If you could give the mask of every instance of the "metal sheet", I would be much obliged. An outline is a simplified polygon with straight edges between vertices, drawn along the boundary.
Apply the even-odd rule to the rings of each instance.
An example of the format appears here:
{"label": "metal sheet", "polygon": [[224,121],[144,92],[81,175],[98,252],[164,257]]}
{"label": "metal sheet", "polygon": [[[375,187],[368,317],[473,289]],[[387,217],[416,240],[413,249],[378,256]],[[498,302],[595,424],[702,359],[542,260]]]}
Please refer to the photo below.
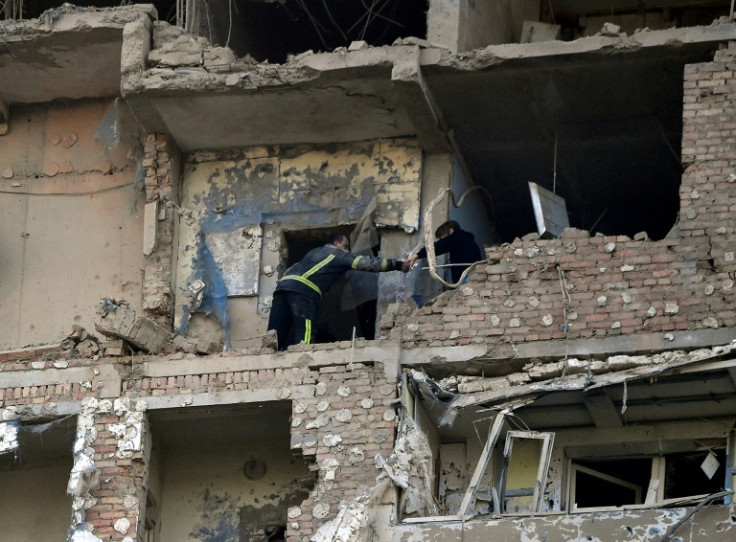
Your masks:
{"label": "metal sheet", "polygon": [[564,198],[557,195],[533,182],[528,182],[538,231],[541,236],[549,235],[559,237],[563,230],[569,226],[569,221]]}
{"label": "metal sheet", "polygon": [[249,296],[258,294],[258,283],[260,271],[263,232],[260,225],[251,225],[236,230],[207,233],[206,238],[206,243],[223,276],[228,296]]}

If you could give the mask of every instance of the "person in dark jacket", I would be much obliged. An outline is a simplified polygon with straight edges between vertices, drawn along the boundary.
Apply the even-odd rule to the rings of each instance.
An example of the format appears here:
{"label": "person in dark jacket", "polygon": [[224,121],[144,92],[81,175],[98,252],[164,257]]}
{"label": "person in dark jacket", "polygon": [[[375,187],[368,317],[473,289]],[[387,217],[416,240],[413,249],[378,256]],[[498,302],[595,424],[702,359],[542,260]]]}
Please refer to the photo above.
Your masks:
{"label": "person in dark jacket", "polygon": [[[462,273],[473,263],[481,260],[482,256],[473,234],[462,229],[456,220],[448,220],[439,226],[435,231],[435,235],[438,239],[434,244],[434,249],[437,256],[449,253],[449,262],[452,266],[451,271],[452,282],[456,283],[460,281]],[[422,248],[416,255],[407,261],[411,267],[417,259],[426,258],[427,254],[426,248]]]}
{"label": "person in dark jacket", "polygon": [[268,325],[268,330],[276,330],[279,350],[284,350],[290,345],[302,342],[309,344],[313,341],[314,331],[313,326],[316,322],[321,298],[346,271],[353,269],[372,272],[407,271],[409,267],[408,262],[369,256],[358,256],[349,252],[349,242],[347,236],[340,234],[333,234],[328,237],[327,244],[309,251],[302,260],[288,268],[279,281],[275,290]]}

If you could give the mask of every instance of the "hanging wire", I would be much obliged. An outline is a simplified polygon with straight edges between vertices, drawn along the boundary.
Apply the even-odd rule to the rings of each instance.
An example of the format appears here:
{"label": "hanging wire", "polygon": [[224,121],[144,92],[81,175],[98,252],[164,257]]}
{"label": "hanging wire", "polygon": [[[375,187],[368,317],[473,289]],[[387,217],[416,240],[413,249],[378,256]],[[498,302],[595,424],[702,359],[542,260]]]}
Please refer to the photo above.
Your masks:
{"label": "hanging wire", "polygon": [[343,31],[334,18],[329,8],[326,0],[322,0],[323,7],[328,17],[335,27],[340,33],[343,39],[347,41],[347,35]]}
{"label": "hanging wire", "polygon": [[558,133],[556,129],[555,131],[554,153],[553,162],[553,195],[557,194],[556,193],[557,166],[558,150]]}
{"label": "hanging wire", "polygon": [[230,42],[233,23],[232,10],[232,0],[228,0],[228,8],[229,20],[228,33],[226,42],[225,47],[229,47]]}

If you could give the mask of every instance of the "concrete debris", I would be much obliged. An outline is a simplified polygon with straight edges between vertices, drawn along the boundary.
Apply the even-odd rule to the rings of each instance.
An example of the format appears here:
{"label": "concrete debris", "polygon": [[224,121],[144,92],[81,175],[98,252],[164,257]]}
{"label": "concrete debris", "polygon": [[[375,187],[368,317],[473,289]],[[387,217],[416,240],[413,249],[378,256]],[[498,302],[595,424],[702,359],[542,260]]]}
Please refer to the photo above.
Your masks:
{"label": "concrete debris", "polygon": [[71,352],[73,357],[90,357],[96,355],[100,352],[99,339],[95,336],[90,334],[81,326],[74,324],[72,330],[60,345],[60,350]]}
{"label": "concrete debris", "polygon": [[87,526],[82,525],[75,528],[72,532],[70,538],[69,537],[70,542],[100,542],[102,541],[91,533],[86,527]]}
{"label": "concrete debris", "polygon": [[[649,355],[623,355],[611,356],[604,360],[590,360],[568,359],[556,362],[532,363],[525,366],[522,373],[516,373],[503,378],[519,382],[508,387],[497,386],[493,379],[477,379],[469,392],[459,390],[461,377],[455,377],[456,380],[446,379],[440,383],[434,382],[422,373],[413,370],[410,376],[418,383],[423,394],[431,394],[438,404],[445,406],[445,412],[439,419],[440,425],[451,424],[459,409],[478,404],[494,405],[499,408],[519,400],[555,391],[590,390],[641,378],[649,378],[670,370],[732,354],[736,347],[736,340],[726,345],[689,351],[667,351]],[[455,384],[457,393],[453,395],[454,390],[448,382]]]}
{"label": "concrete debris", "polygon": [[4,422],[0,423],[0,454],[1,454],[17,450],[18,446],[18,429],[19,423],[11,421],[12,422]]}
{"label": "concrete debris", "polygon": [[403,517],[416,516],[431,516],[440,514],[433,495],[433,462],[431,449],[426,434],[417,427],[411,417],[404,415],[399,425],[393,454],[384,459],[379,453],[376,457],[376,465],[383,470],[378,480],[388,477],[393,483],[404,490],[399,506]]}
{"label": "concrete debris", "polygon": [[621,34],[621,26],[608,22],[604,23],[600,32],[601,36],[606,36],[619,37]]}
{"label": "concrete debris", "polygon": [[67,494],[74,496],[80,496],[99,485],[99,474],[94,461],[94,451],[90,446],[96,439],[97,433],[94,427],[94,408],[86,407],[84,412],[78,417],[77,434],[74,446],[74,462],[67,488]]}
{"label": "concrete debris", "polygon": [[104,317],[95,324],[96,330],[108,337],[125,340],[140,350],[150,353],[159,353],[170,339],[171,332],[153,320],[143,317],[137,316],[135,312],[126,305],[106,298],[102,300],[99,312]]}
{"label": "concrete debris", "polygon": [[312,538],[311,542],[359,542],[372,539],[371,532],[376,506],[391,484],[387,480],[375,486],[371,492],[359,496],[348,504],[342,505],[335,518],[321,526]]}

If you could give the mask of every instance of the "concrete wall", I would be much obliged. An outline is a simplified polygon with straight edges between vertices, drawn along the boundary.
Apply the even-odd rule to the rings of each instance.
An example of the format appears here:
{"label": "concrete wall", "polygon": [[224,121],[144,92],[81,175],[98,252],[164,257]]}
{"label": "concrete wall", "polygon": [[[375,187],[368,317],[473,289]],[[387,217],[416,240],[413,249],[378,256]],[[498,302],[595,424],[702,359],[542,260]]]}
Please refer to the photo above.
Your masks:
{"label": "concrete wall", "polygon": [[534,21],[539,21],[539,2],[535,0],[465,0],[461,3],[460,16],[460,37],[458,45],[458,51],[467,51],[492,45],[520,42],[523,23],[525,20]]}
{"label": "concrete wall", "polygon": [[60,342],[75,323],[94,330],[93,320],[100,298],[107,297],[125,299],[134,305],[140,303],[141,285],[142,196],[136,184],[139,175],[137,134],[129,111],[122,102],[106,100],[47,106],[17,106],[12,107],[9,132],[0,138],[0,205],[5,211],[0,218],[0,235],[4,239],[0,272],[0,348],[8,349],[27,345]]}
{"label": "concrete wall", "polygon": [[[330,147],[256,148],[218,153],[198,153],[189,157],[184,172],[183,207],[192,212],[195,219],[181,223],[178,253],[176,326],[183,331],[188,328],[189,314],[196,312],[185,292],[195,279],[202,279],[206,284],[204,304],[211,298],[227,299],[227,316],[229,324],[225,325],[235,346],[241,341],[265,332],[271,293],[285,261],[282,232],[286,230],[322,228],[353,224],[359,219],[368,203],[375,197],[377,204],[376,225],[412,231],[419,225],[419,200],[422,164],[421,152],[415,140],[383,140]],[[224,289],[216,290],[221,276],[231,273],[207,240],[214,234],[236,231],[247,226],[263,228],[262,249],[249,255],[256,274],[253,281],[256,291],[236,297]],[[387,257],[401,257],[390,246],[383,255]],[[214,315],[225,313],[215,305]]]}
{"label": "concrete wall", "polygon": [[526,20],[539,21],[539,1],[532,0],[431,0],[427,15],[428,35],[427,39],[434,45],[447,47],[454,52],[462,52],[497,44],[516,43],[520,41],[523,22]]}

